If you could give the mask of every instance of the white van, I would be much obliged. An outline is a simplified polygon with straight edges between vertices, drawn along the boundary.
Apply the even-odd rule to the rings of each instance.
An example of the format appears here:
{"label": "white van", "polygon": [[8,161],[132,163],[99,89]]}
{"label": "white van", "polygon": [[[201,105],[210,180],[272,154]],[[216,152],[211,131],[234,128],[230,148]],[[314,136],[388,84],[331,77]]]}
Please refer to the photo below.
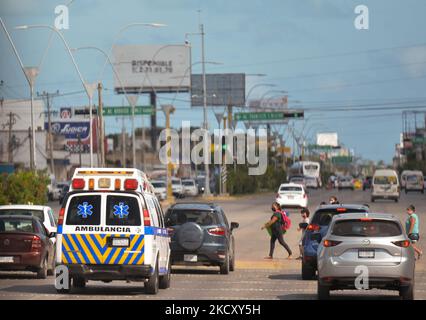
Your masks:
{"label": "white van", "polygon": [[401,189],[404,189],[406,185],[406,177],[414,171],[408,170],[403,170],[400,177],[400,181]]}
{"label": "white van", "polygon": [[406,195],[409,191],[415,191],[419,192],[424,193],[424,177],[422,172],[420,171],[410,171],[410,173],[405,176],[405,191]]}
{"label": "white van", "polygon": [[[64,199],[59,215],[56,249],[56,264],[67,266],[69,273],[69,284],[79,288],[84,288],[88,280],[95,280],[109,282],[113,280],[144,281],[146,293],[156,294],[159,288],[164,289],[170,287],[170,238],[164,223],[164,217],[162,209],[156,196],[153,187],[143,172],[137,169],[109,168],[77,168],[74,174],[69,192]],[[60,293],[68,293],[70,288],[56,289]]]}
{"label": "white van", "polygon": [[372,181],[372,188],[371,201],[373,202],[377,199],[389,199],[393,200],[398,203],[400,195],[400,186],[398,176],[395,170],[381,169],[375,171]]}

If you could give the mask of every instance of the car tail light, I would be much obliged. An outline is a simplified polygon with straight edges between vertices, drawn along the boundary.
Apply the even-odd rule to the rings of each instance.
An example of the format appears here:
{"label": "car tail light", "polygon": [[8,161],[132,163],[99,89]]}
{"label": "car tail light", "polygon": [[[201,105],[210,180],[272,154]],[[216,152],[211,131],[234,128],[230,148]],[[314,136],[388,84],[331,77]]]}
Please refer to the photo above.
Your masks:
{"label": "car tail light", "polygon": [[58,223],[58,225],[63,225],[65,210],[65,208],[61,208],[59,212]]}
{"label": "car tail light", "polygon": [[278,192],[276,195],[276,198],[280,198],[281,196]]}
{"label": "car tail light", "polygon": [[144,222],[144,226],[151,226],[151,220],[149,212],[147,209],[145,209],[143,210]]}
{"label": "car tail light", "polygon": [[120,190],[121,188],[121,180],[119,179],[115,179],[114,185],[114,189],[116,190]]}
{"label": "car tail light", "polygon": [[305,193],[303,197],[306,199],[307,198],[307,194]]}
{"label": "car tail light", "polygon": [[73,178],[72,184],[72,188],[75,189],[84,189],[85,185],[85,183],[84,179],[78,178],[74,179]]}
{"label": "car tail light", "polygon": [[212,235],[224,236],[225,234],[225,229],[221,227],[215,227],[217,228],[212,228],[208,230],[208,233]]}
{"label": "car tail light", "polygon": [[175,230],[173,229],[175,228],[168,227],[167,229],[169,237],[170,236],[172,236],[173,235]]}
{"label": "car tail light", "polygon": [[135,179],[126,179],[124,182],[124,189],[127,190],[136,190],[138,187],[138,181]]}
{"label": "car tail light", "polygon": [[324,240],[323,244],[325,248],[326,247],[333,247],[338,245],[342,242],[340,241]]}
{"label": "car tail light", "polygon": [[340,207],[336,209],[336,211],[342,213],[342,212],[346,212],[347,210],[347,208],[341,207]]}
{"label": "car tail light", "polygon": [[318,231],[320,230],[320,226],[315,224],[309,224],[307,228],[308,231]]}
{"label": "car tail light", "polygon": [[40,251],[42,247],[42,243],[40,237],[36,236],[34,236],[32,240],[32,244],[31,251],[36,252]]}
{"label": "car tail light", "polygon": [[94,179],[89,179],[89,182],[88,187],[89,185],[89,190],[94,190],[95,184]]}
{"label": "car tail light", "polygon": [[359,220],[363,222],[370,222],[374,220],[371,218],[360,218]]}
{"label": "car tail light", "polygon": [[410,246],[410,241],[408,240],[402,240],[404,241],[399,241],[391,242],[397,246],[401,247],[406,248]]}

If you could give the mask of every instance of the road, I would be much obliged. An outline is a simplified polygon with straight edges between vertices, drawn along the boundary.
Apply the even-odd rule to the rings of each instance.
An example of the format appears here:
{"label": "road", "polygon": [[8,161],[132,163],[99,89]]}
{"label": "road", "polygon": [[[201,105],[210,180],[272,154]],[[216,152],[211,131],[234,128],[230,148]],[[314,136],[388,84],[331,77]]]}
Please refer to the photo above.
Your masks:
{"label": "road", "polygon": [[[262,259],[267,255],[269,247],[269,238],[266,232],[260,230],[261,225],[268,220],[271,214],[270,205],[274,198],[274,193],[238,197],[218,203],[224,208],[229,220],[239,222],[241,226],[235,232],[236,242],[237,270],[229,275],[219,275],[217,268],[199,267],[195,268],[177,267],[173,269],[171,289],[163,290],[156,296],[143,294],[143,283],[114,282],[107,284],[99,282],[89,282],[85,289],[75,290],[69,295],[57,295],[53,283],[55,278],[51,277],[45,280],[37,280],[32,273],[18,272],[0,272],[0,299],[140,299],[144,300],[155,299],[210,299],[214,300],[239,299],[316,299],[316,281],[302,281],[300,274],[300,260],[286,260],[286,253],[281,247],[277,246],[274,260],[268,261]],[[425,194],[402,194],[399,203],[383,201],[370,204],[369,191],[342,191],[312,190],[309,195],[309,208],[312,213],[321,201],[326,201],[330,195],[337,195],[341,202],[352,203],[368,203],[373,212],[384,212],[394,214],[404,221],[406,217],[405,208],[410,204],[414,204],[421,219],[421,235],[426,235],[426,223],[421,218],[425,217],[426,207]],[[397,293],[380,290],[368,291],[332,291],[332,299],[398,299]],[[426,299],[426,266],[425,259],[417,261],[415,295],[416,299]],[[291,211],[293,226],[286,236],[286,240],[294,251],[294,256],[298,256],[298,243],[300,235],[296,228],[300,218],[296,211]],[[421,236],[420,247],[426,248],[425,238]],[[57,203],[51,203],[57,213],[58,209]]]}

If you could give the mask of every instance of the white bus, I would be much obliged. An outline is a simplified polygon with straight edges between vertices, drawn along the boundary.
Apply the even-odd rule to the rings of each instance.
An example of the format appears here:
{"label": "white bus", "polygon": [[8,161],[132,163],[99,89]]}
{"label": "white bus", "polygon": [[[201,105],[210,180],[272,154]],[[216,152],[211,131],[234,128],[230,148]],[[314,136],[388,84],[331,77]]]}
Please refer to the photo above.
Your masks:
{"label": "white bus", "polygon": [[318,162],[306,161],[299,161],[297,162],[296,162],[289,168],[288,173],[288,179],[291,179],[291,177],[298,176],[302,176],[306,178],[315,178],[317,182],[317,186],[321,188],[322,184],[320,174],[320,163]]}

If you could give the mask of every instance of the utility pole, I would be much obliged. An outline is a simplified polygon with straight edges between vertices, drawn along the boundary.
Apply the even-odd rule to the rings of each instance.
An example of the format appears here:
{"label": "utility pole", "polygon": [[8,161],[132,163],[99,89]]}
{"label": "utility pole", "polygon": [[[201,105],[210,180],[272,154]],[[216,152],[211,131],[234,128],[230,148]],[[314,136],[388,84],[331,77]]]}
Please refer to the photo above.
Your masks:
{"label": "utility pole", "polygon": [[[205,37],[204,29],[204,25],[200,23],[200,30],[202,46],[202,69],[203,91],[203,126],[206,131],[208,130],[207,115],[207,104],[206,81],[205,60],[205,56],[204,35]],[[210,187],[210,174],[209,170],[210,154],[210,150],[207,150],[207,154],[204,155],[205,167],[205,183],[204,196],[211,196]]]}
{"label": "utility pole", "polygon": [[103,112],[102,93],[102,83],[99,82],[97,87],[98,91],[98,107],[99,131],[99,139],[100,161],[100,165],[101,167],[105,167],[105,163],[104,132]]}
{"label": "utility pole", "polygon": [[122,164],[123,168],[126,168],[127,164],[126,163],[126,145],[125,130],[124,121],[124,117],[122,117]]}
{"label": "utility pole", "polygon": [[171,146],[170,125],[170,114],[174,112],[175,110],[174,106],[172,105],[162,105],[162,109],[165,114],[166,120],[166,137],[167,141],[166,142],[168,146],[167,151],[166,149],[167,155],[167,199],[168,203],[173,201],[172,182],[171,180],[172,172],[171,150]]}
{"label": "utility pole", "polygon": [[15,114],[11,112],[9,114],[9,120],[5,125],[9,126],[8,127],[8,163],[13,163],[13,150],[12,131],[13,125],[16,124],[16,114]]}
{"label": "utility pole", "polygon": [[82,165],[82,154],[81,141],[81,137],[79,133],[77,134],[78,144],[79,160],[79,166],[81,169]]}
{"label": "utility pole", "polygon": [[[222,168],[220,178],[220,182],[222,185],[221,191],[223,195],[226,195],[227,193],[227,173],[226,160],[226,156],[228,149],[223,150],[221,144],[222,154]],[[227,117],[223,117],[223,124],[224,132],[226,131],[227,127]]]}
{"label": "utility pole", "polygon": [[49,151],[50,169],[52,174],[55,175],[54,159],[53,154],[53,136],[51,130],[51,99],[54,97],[60,95],[58,89],[55,93],[51,93],[43,91],[42,95],[37,92],[37,97],[42,97],[45,101],[47,107],[48,125],[48,141]]}

